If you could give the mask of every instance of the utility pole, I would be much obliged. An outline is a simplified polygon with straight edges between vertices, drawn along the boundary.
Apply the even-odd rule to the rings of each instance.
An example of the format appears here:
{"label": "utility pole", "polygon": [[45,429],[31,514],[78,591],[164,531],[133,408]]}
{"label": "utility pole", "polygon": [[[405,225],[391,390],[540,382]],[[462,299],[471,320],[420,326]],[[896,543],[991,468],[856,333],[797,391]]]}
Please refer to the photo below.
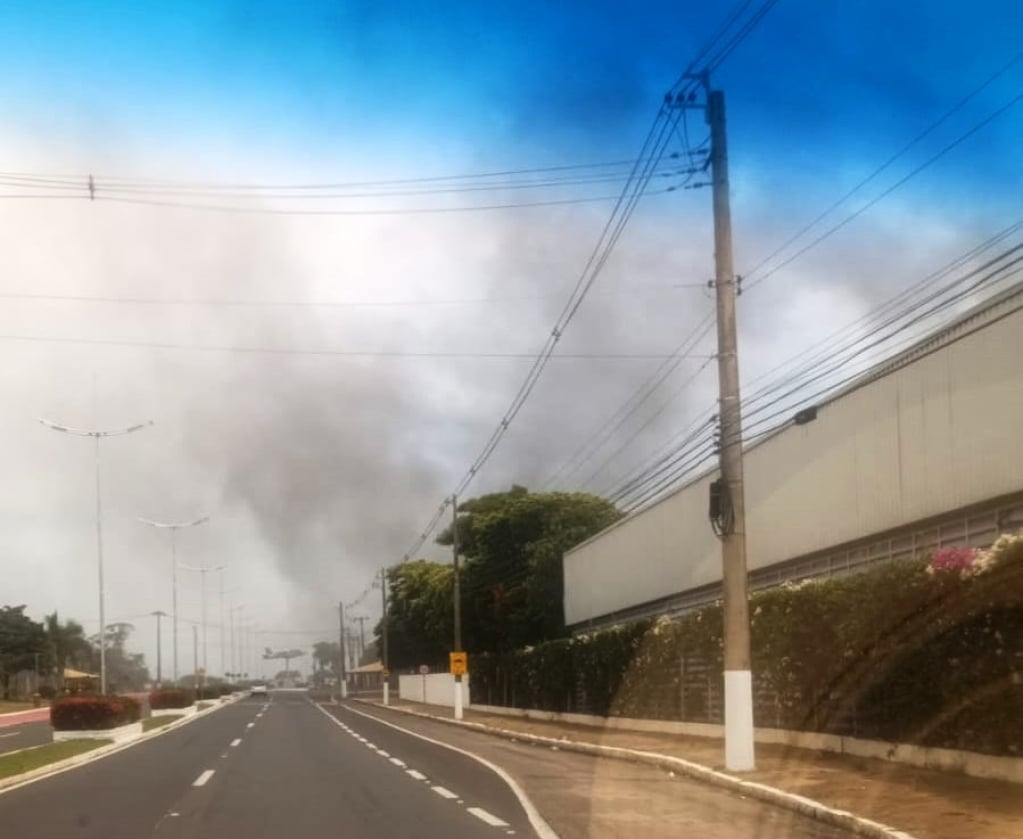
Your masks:
{"label": "utility pole", "polygon": [[168,615],[160,609],[151,613],[157,620],[157,685],[162,684],[162,651],[161,628],[161,619]]}
{"label": "utility pole", "polygon": [[381,659],[383,680],[383,705],[389,705],[389,681],[388,658],[388,640],[389,626],[387,600],[387,585],[386,568],[382,568],[380,573],[381,577],[382,609],[381,633],[382,637]]}
{"label": "utility pole", "polygon": [[345,669],[346,637],[344,617],[344,603],[339,601],[339,645],[340,643],[338,662],[339,694],[341,699],[347,699],[347,679]]}
{"label": "utility pole", "polygon": [[358,621],[359,625],[359,655],[360,661],[366,650],[364,626],[367,616],[363,615],[354,618],[351,620]]}
{"label": "utility pole", "polygon": [[710,88],[709,79],[703,76],[707,94],[706,118],[710,128],[710,162],[713,192],[716,303],[718,347],[721,503],[720,537],[722,542],[724,625],[725,754],[727,770],[747,771],[755,769],[752,681],[751,672],[742,444],[742,428],[736,321],[737,278],[734,274],[724,93]]}
{"label": "utility pole", "polygon": [[[461,612],[459,556],[458,521],[458,506],[457,495],[452,495],[451,499],[452,507],[452,539],[453,561],[453,592],[454,640],[454,652],[462,652]],[[454,677],[454,719],[459,720],[463,719],[463,702],[462,675],[457,673]]]}

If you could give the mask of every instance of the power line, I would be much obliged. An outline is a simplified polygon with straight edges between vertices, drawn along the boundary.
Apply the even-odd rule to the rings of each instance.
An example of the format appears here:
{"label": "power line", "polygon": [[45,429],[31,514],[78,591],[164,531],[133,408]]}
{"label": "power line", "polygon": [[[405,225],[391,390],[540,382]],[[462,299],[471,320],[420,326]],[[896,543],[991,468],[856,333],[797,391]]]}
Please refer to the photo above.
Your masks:
{"label": "power line", "polygon": [[[903,308],[866,333],[827,354],[824,360],[813,359],[793,376],[788,376],[762,389],[742,404],[747,420],[783,402],[787,397],[799,394],[800,398],[747,426],[747,433],[783,415],[790,416],[795,405],[837,390],[863,376],[864,370],[858,370],[838,382],[832,382],[808,397],[804,392],[807,386],[829,375],[865,353],[906,333],[913,327],[951,308],[986,285],[1011,279],[1023,269],[1023,256],[1005,261],[1023,248],[1022,244],[1009,248],[934,292],[919,300],[911,300],[904,291],[859,322],[868,321],[875,315],[891,311],[893,302],[904,302]],[[700,466],[710,455],[706,441],[698,430],[679,445],[675,451],[635,474],[610,495],[613,501],[634,497],[629,509],[635,509]],[[962,265],[967,257],[975,256],[1020,228],[1023,222],[1018,222],[925,278],[914,288],[927,287]],[[750,412],[749,407],[787,387],[788,391]],[[917,332],[905,336],[903,344],[912,345],[921,339]],[[753,435],[758,438],[773,432],[775,428]],[[919,306],[933,304],[931,308],[921,311]],[[636,493],[645,488],[645,493],[636,498]],[[958,288],[971,280],[966,288]]]}
{"label": "power line", "polygon": [[[612,195],[458,206],[357,209],[294,209],[207,204],[202,203],[167,201],[152,199],[97,195],[95,200],[109,203],[206,211],[221,213],[282,216],[380,216],[425,215],[549,207],[613,201],[618,196]],[[675,186],[652,191],[650,195],[664,195],[675,191]],[[0,198],[13,197],[0,195]]]}
{"label": "power line", "polygon": [[[151,342],[124,340],[6,334],[0,333],[0,341],[8,341],[136,348],[144,349],[295,356],[313,356],[353,358],[406,359],[522,360],[537,360],[542,356],[538,353],[395,351],[378,351],[311,349],[189,344],[169,342]],[[670,353],[577,353],[558,354],[558,360],[590,360],[645,361],[672,358]]]}
{"label": "power line", "polygon": [[[96,304],[217,307],[286,308],[306,309],[317,308],[375,308],[490,304],[542,300],[561,296],[553,292],[544,294],[465,298],[333,301],[248,300],[221,298],[176,299],[128,296],[122,297],[116,296],[0,291],[0,299],[52,302],[74,302]],[[595,293],[606,296],[616,296],[674,292],[679,289],[704,289],[706,284],[695,283],[681,284],[674,283],[652,284],[637,284],[625,289],[607,289]]]}
{"label": "power line", "polygon": [[1023,58],[1023,52],[1019,52],[993,74],[956,103],[873,170],[873,171],[837,199],[805,226],[799,230],[772,252],[743,275],[747,282],[758,273],[764,266],[815,227],[825,218],[841,205],[854,196],[913,148],[929,136],[994,82],[1006,73]]}
{"label": "power line", "polygon": [[746,291],[755,287],[806,253],[850,223],[933,164],[1016,105],[1023,97],[1021,92],[967,130],[869,201],[815,238],[787,258],[753,281],[746,283]]}
{"label": "power line", "polygon": [[[225,189],[248,190],[307,190],[344,189],[414,185],[418,184],[476,180],[605,168],[632,168],[635,159],[502,170],[478,173],[458,174],[392,179],[307,183],[285,183],[267,184],[183,181],[97,174],[93,176],[95,181],[156,187],[178,187],[215,190]],[[80,189],[82,184],[87,182],[90,175],[78,173],[23,173],[6,171],[0,173],[0,178],[15,178],[29,181],[56,184],[76,184]]]}
{"label": "power line", "polygon": [[648,131],[627,183],[623,188],[588,260],[580,274],[570,295],[547,337],[540,355],[536,359],[497,426],[450,496],[444,499],[421,534],[405,554],[405,561],[415,555],[437,525],[451,502],[451,497],[461,495],[488,460],[532,392],[556,348],[565,329],[571,322],[603,267],[649,180],[648,173],[658,163],[666,145],[665,133],[672,121],[662,106],[658,111]]}

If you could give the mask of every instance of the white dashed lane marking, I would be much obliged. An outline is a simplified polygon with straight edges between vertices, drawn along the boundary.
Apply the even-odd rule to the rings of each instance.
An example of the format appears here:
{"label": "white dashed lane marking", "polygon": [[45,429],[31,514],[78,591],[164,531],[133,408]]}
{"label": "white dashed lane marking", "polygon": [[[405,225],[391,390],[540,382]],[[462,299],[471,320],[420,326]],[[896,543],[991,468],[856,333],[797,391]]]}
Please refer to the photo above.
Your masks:
{"label": "white dashed lane marking", "polygon": [[246,727],[250,729],[254,727],[255,723],[253,722],[249,722]]}
{"label": "white dashed lane marking", "polygon": [[489,825],[496,827],[509,827],[508,823],[498,818],[482,808],[476,807],[468,807],[467,811]]}
{"label": "white dashed lane marking", "polygon": [[214,770],[204,770],[191,786],[198,787],[204,786],[214,774]]}
{"label": "white dashed lane marking", "polygon": [[444,787],[437,785],[430,787],[433,791],[442,797],[448,799],[453,799],[457,798],[457,795]]}
{"label": "white dashed lane marking", "polygon": [[235,738],[230,744],[231,747],[236,747],[242,742],[241,738]]}
{"label": "white dashed lane marking", "polygon": [[417,770],[412,769],[408,769],[406,773],[416,780],[423,781],[427,780],[427,777],[422,773]]}
{"label": "white dashed lane marking", "polygon": [[389,758],[391,763],[399,767],[404,768],[407,766],[406,762],[394,757]]}

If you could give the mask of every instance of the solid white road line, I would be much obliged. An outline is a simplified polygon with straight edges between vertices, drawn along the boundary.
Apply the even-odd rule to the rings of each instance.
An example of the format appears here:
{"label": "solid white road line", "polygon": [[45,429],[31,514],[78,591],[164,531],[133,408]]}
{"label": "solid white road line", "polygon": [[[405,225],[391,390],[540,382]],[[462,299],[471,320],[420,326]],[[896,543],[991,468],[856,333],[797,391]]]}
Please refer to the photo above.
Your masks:
{"label": "solid white road line", "polygon": [[[344,710],[419,739],[463,755],[480,763],[500,777],[511,790],[519,802],[539,839],[558,839],[558,835],[543,818],[521,787],[503,768],[480,756],[461,748],[402,727],[373,715],[345,705]],[[339,720],[320,706],[316,706],[326,716],[337,724],[341,724]]]}
{"label": "solid white road line", "polygon": [[242,742],[241,738],[235,738],[230,744],[231,747],[236,747]]}
{"label": "solid white road line", "polygon": [[214,774],[214,770],[206,770],[193,782],[192,786],[197,787],[204,786]]}
{"label": "solid white road line", "polygon": [[405,771],[413,778],[420,781],[424,781],[428,778],[422,773],[417,770],[409,769]]}
{"label": "solid white road line", "polygon": [[430,788],[437,794],[446,799],[453,799],[457,798],[457,795],[444,787],[437,785],[435,785]]}
{"label": "solid white road line", "polygon": [[486,823],[491,826],[500,827],[508,827],[508,823],[498,818],[482,808],[474,807],[468,807],[467,811]]}

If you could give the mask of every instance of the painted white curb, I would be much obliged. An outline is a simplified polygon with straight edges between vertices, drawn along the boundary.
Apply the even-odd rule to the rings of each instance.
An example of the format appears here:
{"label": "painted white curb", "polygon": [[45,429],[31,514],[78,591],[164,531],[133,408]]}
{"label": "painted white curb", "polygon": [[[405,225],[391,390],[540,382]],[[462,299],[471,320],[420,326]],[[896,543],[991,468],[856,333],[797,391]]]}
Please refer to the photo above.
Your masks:
{"label": "painted white curb", "polygon": [[556,747],[560,750],[607,757],[650,765],[676,772],[701,781],[790,810],[824,823],[846,829],[855,835],[880,839],[915,839],[910,834],[880,823],[857,816],[847,811],[831,808],[815,800],[759,783],[748,781],[691,761],[656,753],[576,741],[563,740],[490,726],[480,723],[435,716],[410,709],[396,706],[385,706],[369,700],[354,699],[359,702],[379,708],[478,731],[507,739]]}
{"label": "painted white curb", "polygon": [[155,717],[181,715],[186,717],[194,715],[197,711],[197,705],[193,704],[189,706],[181,708],[167,708],[151,710],[150,716]]}
{"label": "painted white curb", "polygon": [[79,730],[54,730],[52,734],[53,742],[88,739],[110,740],[116,743],[121,743],[135,739],[143,733],[142,723],[140,721],[109,729]]}

